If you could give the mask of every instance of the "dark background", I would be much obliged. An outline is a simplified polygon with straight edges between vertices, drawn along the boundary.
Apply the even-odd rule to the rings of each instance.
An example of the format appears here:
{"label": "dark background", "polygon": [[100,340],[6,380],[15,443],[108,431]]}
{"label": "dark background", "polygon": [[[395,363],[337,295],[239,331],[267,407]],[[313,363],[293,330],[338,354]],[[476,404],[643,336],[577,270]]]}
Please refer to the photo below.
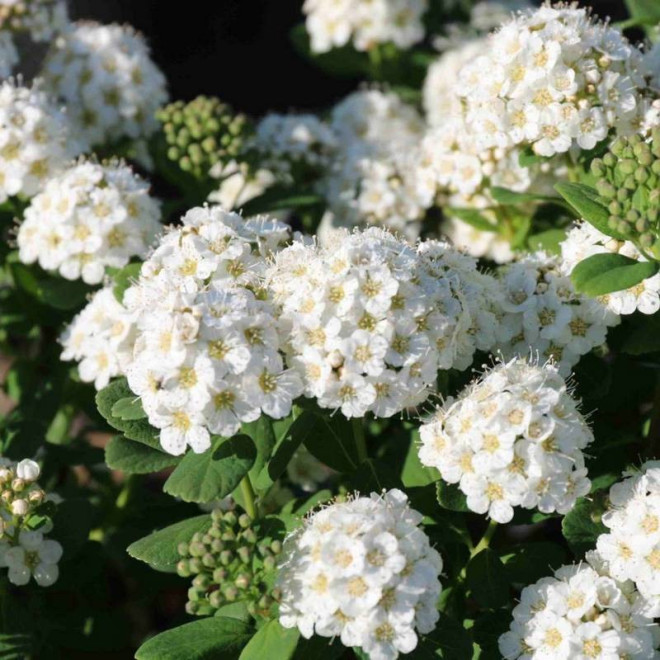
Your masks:
{"label": "dark background", "polygon": [[[289,30],[303,19],[301,10],[302,0],[187,0],[183,2],[163,0],[69,0],[71,17],[93,19],[103,23],[116,22],[131,24],[146,36],[152,48],[154,58],[167,76],[171,98],[189,100],[200,94],[214,95],[233,105],[236,110],[258,117],[268,111],[313,110],[327,107],[354,88],[357,81],[337,80],[325,75],[295,52],[289,40]],[[592,0],[581,4],[590,5],[601,16],[611,16],[615,21],[626,17],[623,0]]]}

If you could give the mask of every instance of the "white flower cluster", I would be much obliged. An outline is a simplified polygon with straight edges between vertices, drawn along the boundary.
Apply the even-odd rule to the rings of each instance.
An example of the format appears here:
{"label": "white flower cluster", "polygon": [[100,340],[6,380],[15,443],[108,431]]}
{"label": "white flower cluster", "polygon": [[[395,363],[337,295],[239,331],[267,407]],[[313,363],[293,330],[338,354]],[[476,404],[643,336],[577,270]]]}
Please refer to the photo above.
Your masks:
{"label": "white flower cluster", "polygon": [[597,541],[597,550],[608,563],[613,577],[619,580],[632,580],[643,596],[660,608],[660,461],[650,461],[643,465],[640,472],[628,474],[626,479],[612,486],[609,495],[611,509],[603,515],[603,522],[609,529],[609,533],[600,535]]}
{"label": "white flower cluster", "polygon": [[490,345],[495,318],[489,317],[484,297],[490,278],[476,271],[475,262],[440,243],[430,242],[417,249],[382,229],[370,228],[362,232],[337,231],[326,246],[296,242],[276,255],[275,264],[268,273],[268,282],[280,310],[283,331],[288,337],[287,349],[289,363],[303,378],[306,397],[316,397],[321,408],[340,409],[346,417],[362,417],[369,411],[380,417],[388,417],[424,401],[435,383],[438,369],[465,368],[470,365],[475,349]]}
{"label": "white flower cluster", "polygon": [[502,303],[502,334],[507,333],[508,339],[496,345],[504,357],[527,356],[532,352],[542,358],[555,361],[565,377],[581,357],[605,342],[608,327],[616,325],[620,319],[598,301],[576,293],[569,277],[562,271],[560,259],[541,253],[526,255],[517,262],[502,267],[500,275],[504,295]]}
{"label": "white flower cluster", "polygon": [[285,540],[277,586],[281,589],[280,622],[286,628],[298,627],[304,637],[309,638],[314,634],[326,637],[339,636],[344,646],[361,648],[373,660],[393,660],[401,653],[409,653],[418,645],[417,633],[432,632],[439,617],[435,606],[441,587],[438,577],[442,569],[442,558],[430,545],[428,538],[419,527],[423,515],[410,508],[405,493],[394,489],[380,495],[372,493],[370,497],[357,497],[322,508],[307,518],[301,527]]}
{"label": "white flower cluster", "polygon": [[240,210],[245,203],[264,193],[268,188],[276,183],[276,176],[270,171],[261,167],[253,172],[245,162],[231,161],[225,164],[220,162],[213,166],[209,174],[212,178],[220,180],[218,188],[209,194],[208,201],[223,207],[227,210]]}
{"label": "white flower cluster", "polygon": [[306,27],[310,37],[312,52],[326,52],[334,48],[344,46],[351,42],[357,50],[366,51],[380,43],[392,42],[401,48],[406,48],[422,40],[425,34],[422,18],[428,6],[428,0],[304,0],[303,11],[306,15]]}
{"label": "white flower cluster", "polygon": [[652,619],[660,613],[657,605],[653,607],[639,594],[632,583],[619,581],[608,573],[607,565],[597,553],[588,552],[587,563],[563,566],[556,571],[553,577],[546,577],[522,590],[520,602],[513,610],[513,621],[509,630],[499,638],[499,650],[505,660],[564,660],[571,657],[577,660],[617,660],[621,658],[640,660],[651,660],[658,657],[657,649],[660,641],[660,628]]}
{"label": "white flower cluster", "polygon": [[67,119],[39,87],[25,87],[10,80],[0,84],[0,203],[13,196],[33,197],[56,170],[81,153],[82,147],[74,138]]}
{"label": "white flower cluster", "polygon": [[18,232],[19,258],[25,263],[38,262],[45,270],[56,271],[68,280],[81,279],[90,285],[102,282],[106,267],[120,268],[126,265],[132,256],[141,256],[146,252],[160,229],[160,208],[158,202],[149,196],[149,185],[122,162],[101,163],[80,161],[51,178],[26,210]]}
{"label": "white flower cluster", "polygon": [[19,56],[13,40],[11,34],[7,32],[0,31],[0,79],[4,79],[10,76],[14,66],[18,63]]}
{"label": "white flower cluster", "polygon": [[162,73],[152,60],[149,49],[143,37],[128,26],[80,23],[74,25],[53,43],[41,73],[48,90],[66,103],[72,121],[85,139],[92,145],[105,144],[127,138],[136,139],[148,137],[159,128],[154,112],[167,101],[166,81]]}
{"label": "white flower cluster", "polygon": [[123,374],[132,354],[134,339],[134,318],[116,298],[112,287],[107,287],[95,293],[88,304],[70,323],[59,338],[63,348],[61,359],[65,361],[74,360],[80,364],[78,369],[81,380],[85,382],[93,382],[97,390],[103,389],[112,378]]}
{"label": "white flower cluster", "polygon": [[[570,230],[565,240],[561,243],[562,259],[562,266],[569,275],[578,263],[594,254],[609,253],[620,254],[638,261],[646,261],[645,257],[638,250],[632,242],[616,240],[604,234],[587,222],[582,222]],[[599,298],[600,302],[605,305],[614,313],[620,315],[627,315],[639,311],[644,314],[653,314],[660,309],[660,272],[630,288],[608,294]]]}
{"label": "white flower cluster", "polygon": [[55,583],[59,575],[58,563],[63,554],[62,547],[58,542],[44,537],[54,528],[49,520],[37,530],[29,529],[28,523],[34,516],[38,507],[47,499],[58,501],[55,495],[47,496],[37,483],[40,473],[39,465],[28,458],[15,463],[0,456],[0,486],[3,492],[0,502],[0,568],[8,568],[8,580],[18,586],[26,585],[32,576],[39,586],[47,587]]}
{"label": "white flower cluster", "polygon": [[536,154],[547,156],[567,152],[573,145],[590,150],[614,128],[621,133],[635,133],[648,111],[646,83],[641,72],[642,53],[629,43],[620,31],[591,17],[587,9],[572,5],[546,6],[522,12],[490,37],[487,52],[466,65],[459,74],[458,93],[464,102],[467,125],[482,149],[507,148],[516,145],[531,145]]}
{"label": "white flower cluster", "polygon": [[[276,173],[278,177],[289,183],[297,182],[311,170],[311,174],[318,174],[328,167],[335,147],[335,136],[329,127],[315,116],[310,114],[286,115],[272,113],[265,116],[256,127],[256,133],[250,145],[260,155],[259,166]],[[301,170],[298,176],[291,176],[297,170]]]}
{"label": "white flower cluster", "polygon": [[204,207],[190,210],[182,220],[183,225],[165,234],[152,256],[143,264],[139,281],[125,292],[124,305],[136,318],[136,339],[132,358],[126,369],[129,386],[140,397],[151,424],[160,430],[160,440],[164,449],[174,455],[182,454],[189,444],[195,452],[204,452],[210,445],[210,433],[229,437],[236,433],[242,423],[256,420],[264,412],[277,420],[289,414],[293,400],[302,393],[302,383],[295,373],[285,369],[279,350],[280,340],[274,311],[261,284],[267,257],[289,239],[289,227],[281,223],[261,218],[245,220],[218,207]]}
{"label": "white flower cluster", "polygon": [[57,34],[66,29],[69,19],[65,0],[0,0],[0,30],[19,33],[27,32],[34,41],[41,42],[49,41]]}
{"label": "white flower cluster", "polygon": [[514,254],[509,241],[498,233],[494,225],[493,231],[486,231],[475,227],[455,217],[447,217],[441,225],[441,233],[457,248],[476,258],[487,258],[498,264],[508,263],[513,260]]}
{"label": "white flower cluster", "polygon": [[376,225],[400,232],[413,239],[419,234],[419,224],[427,209],[433,204],[435,193],[435,180],[426,160],[421,156],[420,147],[425,128],[423,120],[414,107],[403,102],[396,95],[372,89],[355,92],[334,107],[331,118],[331,127],[336,137],[337,147],[335,157],[329,170],[319,186],[339,226]]}
{"label": "white flower cluster", "polygon": [[512,519],[515,507],[565,514],[572,509],[577,499],[590,491],[590,484],[585,466],[583,451],[593,440],[592,434],[556,367],[549,363],[541,367],[518,358],[498,364],[460,394],[456,400],[451,399],[427,422],[420,427],[421,444],[419,454],[422,464],[437,468],[446,482],[458,485],[467,498],[467,506],[476,513],[487,514],[496,522],[507,523]]}

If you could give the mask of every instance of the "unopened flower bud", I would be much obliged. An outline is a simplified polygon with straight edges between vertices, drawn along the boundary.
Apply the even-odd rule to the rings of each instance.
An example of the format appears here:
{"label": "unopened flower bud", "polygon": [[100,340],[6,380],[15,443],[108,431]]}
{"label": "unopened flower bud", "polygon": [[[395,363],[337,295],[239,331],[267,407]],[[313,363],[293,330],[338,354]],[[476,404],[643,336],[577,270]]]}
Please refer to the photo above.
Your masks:
{"label": "unopened flower bud", "polygon": [[15,499],[11,504],[11,510],[13,515],[18,516],[25,516],[29,510],[29,506],[28,502],[24,499]]}

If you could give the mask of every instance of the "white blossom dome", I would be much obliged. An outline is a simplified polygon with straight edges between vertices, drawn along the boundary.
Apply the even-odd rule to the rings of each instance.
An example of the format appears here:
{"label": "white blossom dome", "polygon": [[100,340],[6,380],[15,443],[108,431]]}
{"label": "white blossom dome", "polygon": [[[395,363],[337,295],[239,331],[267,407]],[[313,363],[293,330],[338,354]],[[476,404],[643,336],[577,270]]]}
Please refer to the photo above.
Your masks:
{"label": "white blossom dome", "polygon": [[[568,275],[583,260],[596,254],[619,254],[641,262],[647,260],[631,241],[621,241],[610,237],[604,234],[587,222],[581,222],[568,232],[566,239],[561,244],[562,266]],[[660,309],[660,272],[627,289],[615,292],[599,297],[599,301],[616,314],[627,315],[639,311],[644,314],[653,314]]]}
{"label": "white blossom dome", "polygon": [[514,259],[514,253],[509,242],[497,232],[495,225],[492,231],[481,230],[455,217],[448,217],[441,225],[441,233],[448,238],[452,245],[476,258],[485,258],[500,264],[508,263]]}
{"label": "white blossom dome", "polygon": [[609,532],[600,536],[597,541],[597,548],[604,560],[608,562],[612,576],[619,580],[632,580],[639,591],[660,609],[660,461],[649,461],[642,466],[640,471],[626,473],[623,481],[613,485],[610,490],[610,510],[603,515],[603,523],[609,528]]}
{"label": "white blossom dome", "polygon": [[563,660],[567,658],[608,660],[622,658],[650,660],[656,657],[660,638],[660,629],[653,619],[660,612],[645,600],[630,582],[622,582],[608,572],[608,566],[597,553],[588,552],[586,563],[561,566],[552,577],[546,577],[523,589],[519,604],[513,609],[513,619],[510,630],[499,637],[499,651],[506,660]]}
{"label": "white blossom dome", "polygon": [[[311,114],[287,115],[269,113],[259,122],[253,139],[248,146],[256,150],[260,157],[259,166],[275,173],[286,182],[298,181],[307,174],[320,174],[329,166],[335,147],[335,136],[327,124]],[[298,170],[298,176],[294,176]]]}
{"label": "white blossom dome", "polygon": [[489,277],[478,272],[474,261],[441,243],[430,241],[417,249],[381,229],[371,228],[361,232],[335,231],[324,246],[299,241],[277,254],[274,266],[268,271],[268,284],[280,309],[282,332],[288,339],[286,347],[288,362],[305,382],[305,396],[317,398],[320,407],[341,410],[346,417],[362,417],[369,411],[380,417],[387,417],[424,401],[435,383],[438,369],[467,368],[476,349],[490,344],[495,317],[488,317],[483,280],[491,281]]}
{"label": "white blossom dome", "polygon": [[74,360],[79,363],[78,371],[82,382],[93,382],[97,390],[103,389],[111,379],[124,374],[125,366],[131,358],[135,336],[134,327],[134,317],[116,298],[112,287],[106,287],[95,293],[87,305],[70,323],[59,338],[63,348],[61,359],[65,361]]}
{"label": "white blossom dome", "polygon": [[210,434],[229,437],[238,431],[242,422],[255,421],[263,412],[276,419],[288,416],[294,399],[303,392],[298,375],[284,367],[275,312],[262,283],[267,257],[289,239],[289,227],[282,223],[262,218],[246,219],[217,207],[200,207],[190,211],[182,218],[182,226],[167,232],[150,258],[143,264],[139,281],[125,292],[124,305],[136,318],[136,337],[132,358],[126,368],[129,386],[140,397],[150,423],[160,430],[160,442],[164,449],[174,455],[182,454],[189,445],[198,454],[210,447]]}
{"label": "white blossom dome", "polygon": [[553,364],[537,365],[518,358],[496,365],[458,395],[457,399],[450,399],[420,429],[421,442],[419,453],[422,464],[438,469],[445,482],[456,484],[467,497],[467,506],[476,513],[487,514],[498,523],[507,523],[512,519],[515,507],[538,510],[544,513],[558,512],[564,514],[571,510],[578,498],[587,494],[590,488],[583,452],[593,440],[593,436],[564,380]]}
{"label": "white blossom dome", "polygon": [[420,147],[425,128],[423,119],[413,106],[404,102],[394,94],[374,89],[367,89],[352,93],[333,108],[330,125],[336,137],[335,155],[318,187],[325,198],[334,217],[333,224],[346,227],[370,225],[380,226],[400,233],[413,240],[419,235],[420,225],[427,208],[433,205],[436,189],[434,174],[430,167],[430,160],[423,157]]}
{"label": "white blossom dome", "polygon": [[576,293],[570,278],[562,271],[561,259],[540,252],[522,257],[519,261],[500,267],[500,278],[504,295],[502,305],[501,330],[508,338],[497,343],[496,347],[506,359],[516,356],[538,355],[542,359],[554,360],[561,374],[567,376],[581,357],[605,342],[608,328],[619,323],[619,318],[598,301]]}
{"label": "white blossom dome", "polygon": [[75,138],[67,118],[51,101],[39,86],[26,87],[9,80],[0,84],[0,203],[13,196],[33,197],[53,173],[82,152],[83,146]]}
{"label": "white blossom dome", "polygon": [[365,51],[380,43],[392,42],[401,48],[406,48],[422,40],[425,34],[422,18],[428,6],[428,0],[304,0],[303,11],[306,15],[306,26],[311,42],[311,49],[315,52],[326,52],[334,48],[344,46],[351,42],[357,50]]}
{"label": "white blossom dome", "polygon": [[35,42],[45,42],[50,40],[56,35],[66,29],[69,19],[65,0],[0,0],[0,30],[9,32],[20,33],[27,32]]}
{"label": "white blossom dome", "polygon": [[538,155],[547,156],[566,152],[573,146],[588,150],[606,137],[611,127],[622,133],[637,132],[646,109],[642,99],[649,94],[641,69],[643,54],[626,40],[621,31],[592,17],[586,9],[571,5],[545,6],[521,12],[490,37],[487,52],[466,65],[459,74],[458,93],[464,102],[467,125],[483,149],[530,145]]}
{"label": "white blossom dome", "polygon": [[118,161],[101,164],[91,161],[80,161],[52,177],[26,210],[18,232],[19,259],[27,264],[37,262],[46,270],[56,271],[68,280],[81,279],[90,285],[102,282],[107,267],[120,268],[128,264],[131,257],[144,255],[160,230],[160,207],[158,202],[149,195],[149,185],[128,166]]}
{"label": "white blossom dome", "polygon": [[297,627],[306,639],[314,634],[326,637],[339,637],[345,646],[361,648],[373,660],[393,660],[401,653],[409,653],[418,645],[417,633],[428,633],[433,630],[439,617],[435,604],[442,588],[438,579],[443,564],[440,555],[430,546],[429,539],[419,527],[423,515],[410,508],[405,493],[395,489],[381,494],[372,493],[370,497],[355,497],[320,509],[305,519],[302,526],[285,540],[277,586],[281,590],[280,623],[287,628]]}
{"label": "white blossom dome", "polygon": [[41,72],[47,90],[67,104],[68,111],[80,134],[92,145],[101,145],[127,138],[134,139],[147,138],[159,128],[154,112],[167,101],[166,81],[161,71],[152,60],[149,48],[143,37],[128,26],[98,24],[85,22],[75,24],[54,41]]}

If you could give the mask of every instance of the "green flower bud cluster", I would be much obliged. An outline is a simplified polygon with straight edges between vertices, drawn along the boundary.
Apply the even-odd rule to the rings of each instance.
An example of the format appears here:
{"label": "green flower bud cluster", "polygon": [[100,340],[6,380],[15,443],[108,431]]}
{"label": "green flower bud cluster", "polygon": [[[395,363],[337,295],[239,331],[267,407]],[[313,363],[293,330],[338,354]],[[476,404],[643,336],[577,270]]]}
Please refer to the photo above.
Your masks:
{"label": "green flower bud cluster", "polygon": [[658,247],[660,232],[660,129],[654,129],[651,140],[647,143],[638,135],[627,137],[618,137],[604,156],[592,162],[591,169],[596,179],[596,189],[601,200],[609,211],[608,225],[610,229],[639,244],[646,249]]}
{"label": "green flower bud cluster", "polygon": [[259,528],[247,514],[238,515],[233,511],[222,511],[217,509],[212,512],[212,525],[206,533],[195,533],[189,543],[179,543],[178,550],[181,559],[177,565],[177,573],[183,577],[195,576],[188,592],[188,601],[186,607],[187,613],[202,616],[213,615],[222,606],[235,602],[245,602],[250,616],[268,618],[272,607],[278,599],[278,591],[271,586],[275,576],[276,559],[282,548],[281,540],[259,537]]}
{"label": "green flower bud cluster", "polygon": [[168,159],[176,163],[181,169],[197,179],[207,180],[211,169],[219,163],[224,164],[237,158],[243,150],[246,138],[250,132],[250,124],[243,114],[235,114],[230,106],[213,97],[200,96],[188,103],[180,101],[169,104],[157,112],[156,116],[162,125],[162,132],[166,145],[166,154]]}

